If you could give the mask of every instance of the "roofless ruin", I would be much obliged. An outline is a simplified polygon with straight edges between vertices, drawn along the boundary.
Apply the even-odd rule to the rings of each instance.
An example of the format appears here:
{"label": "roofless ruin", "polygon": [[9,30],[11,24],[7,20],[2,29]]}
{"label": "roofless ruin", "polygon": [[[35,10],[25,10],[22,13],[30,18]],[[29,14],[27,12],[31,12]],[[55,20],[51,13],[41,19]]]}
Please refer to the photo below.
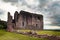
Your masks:
{"label": "roofless ruin", "polygon": [[24,29],[37,30],[43,30],[43,16],[41,14],[37,14],[24,11],[21,10],[19,14],[16,10],[14,14],[14,19],[12,19],[12,15],[11,17],[10,12],[8,12],[8,16],[7,25],[7,30],[11,32],[12,31],[15,29]]}

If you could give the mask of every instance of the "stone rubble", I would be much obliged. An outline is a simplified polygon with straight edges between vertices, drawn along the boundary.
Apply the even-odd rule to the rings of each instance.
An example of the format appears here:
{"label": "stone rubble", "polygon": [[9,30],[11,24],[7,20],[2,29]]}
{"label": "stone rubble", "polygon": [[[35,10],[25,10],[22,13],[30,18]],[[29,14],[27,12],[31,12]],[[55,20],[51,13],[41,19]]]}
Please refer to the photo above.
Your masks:
{"label": "stone rubble", "polygon": [[17,33],[25,35],[31,36],[39,38],[46,38],[50,40],[60,40],[60,36],[56,36],[50,35],[40,35],[35,32],[29,31],[31,32],[15,32]]}

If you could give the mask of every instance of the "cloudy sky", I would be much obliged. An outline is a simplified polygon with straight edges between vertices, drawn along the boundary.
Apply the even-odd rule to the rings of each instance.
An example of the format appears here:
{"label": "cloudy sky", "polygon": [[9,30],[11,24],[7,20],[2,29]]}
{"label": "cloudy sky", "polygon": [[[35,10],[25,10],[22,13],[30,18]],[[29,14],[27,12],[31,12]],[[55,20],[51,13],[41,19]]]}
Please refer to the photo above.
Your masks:
{"label": "cloudy sky", "polygon": [[7,12],[9,11],[10,12],[12,16],[14,16],[14,12],[16,11],[20,12],[18,11],[23,10],[30,12],[38,14],[42,14],[44,17],[44,29],[60,29],[60,0],[0,0],[0,19],[3,20],[7,21]]}

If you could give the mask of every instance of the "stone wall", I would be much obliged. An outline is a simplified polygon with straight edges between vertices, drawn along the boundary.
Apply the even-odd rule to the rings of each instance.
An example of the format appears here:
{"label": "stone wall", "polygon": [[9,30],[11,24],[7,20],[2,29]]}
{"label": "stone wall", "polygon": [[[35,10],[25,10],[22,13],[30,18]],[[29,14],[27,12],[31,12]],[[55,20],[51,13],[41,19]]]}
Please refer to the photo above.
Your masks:
{"label": "stone wall", "polygon": [[28,12],[22,11],[21,10],[20,15],[18,19],[17,26],[15,26],[21,29],[27,29],[38,30],[42,30],[43,28],[43,16],[41,15],[33,14]]}
{"label": "stone wall", "polygon": [[10,14],[10,12],[8,12],[8,16],[7,25],[7,31],[12,32],[13,30],[13,28],[12,17]]}

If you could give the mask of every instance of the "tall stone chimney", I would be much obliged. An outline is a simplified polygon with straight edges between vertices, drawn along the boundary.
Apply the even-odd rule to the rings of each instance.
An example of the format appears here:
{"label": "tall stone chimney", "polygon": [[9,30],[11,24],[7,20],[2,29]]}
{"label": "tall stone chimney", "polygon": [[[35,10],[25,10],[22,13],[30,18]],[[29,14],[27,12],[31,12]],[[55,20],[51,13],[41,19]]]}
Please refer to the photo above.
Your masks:
{"label": "tall stone chimney", "polygon": [[13,30],[12,18],[12,15],[11,17],[10,12],[8,12],[8,16],[7,25],[7,31],[12,32]]}
{"label": "tall stone chimney", "polygon": [[15,24],[18,20],[18,12],[16,10],[14,16]]}

